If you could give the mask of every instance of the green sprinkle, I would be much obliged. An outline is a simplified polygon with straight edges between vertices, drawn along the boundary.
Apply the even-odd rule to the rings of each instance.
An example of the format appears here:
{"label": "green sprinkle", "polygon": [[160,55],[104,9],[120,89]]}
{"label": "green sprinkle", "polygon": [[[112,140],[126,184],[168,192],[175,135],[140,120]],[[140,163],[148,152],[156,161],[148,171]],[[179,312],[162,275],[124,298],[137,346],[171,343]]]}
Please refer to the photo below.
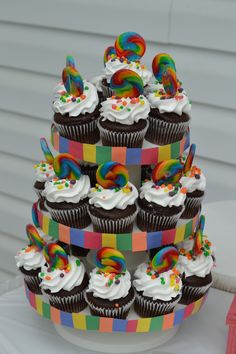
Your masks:
{"label": "green sprinkle", "polygon": [[45,272],[44,274],[43,272],[39,274],[40,277],[44,277],[45,276]]}
{"label": "green sprinkle", "polygon": [[76,102],[79,103],[80,103],[81,100],[78,98]]}
{"label": "green sprinkle", "polygon": [[115,190],[115,192],[119,192],[120,189],[116,187]]}
{"label": "green sprinkle", "polygon": [[161,284],[164,285],[165,285],[165,280],[162,276],[160,279],[161,280]]}
{"label": "green sprinkle", "polygon": [[113,280],[111,279],[109,279],[108,284],[108,286],[111,286],[113,282]]}
{"label": "green sprinkle", "polygon": [[150,276],[152,275],[152,272],[150,272],[146,273]]}
{"label": "green sprinkle", "polygon": [[65,184],[65,187],[69,187],[69,183],[67,181]]}
{"label": "green sprinkle", "polygon": [[90,88],[87,86],[86,85],[84,89],[87,90]]}
{"label": "green sprinkle", "polygon": [[125,107],[121,106],[120,105],[120,109],[123,109]]}
{"label": "green sprinkle", "polygon": [[140,96],[140,99],[143,99],[143,96]]}
{"label": "green sprinkle", "polygon": [[79,266],[80,266],[81,263],[79,259],[76,260],[76,265]]}
{"label": "green sprinkle", "polygon": [[131,108],[127,108],[128,111],[131,111]]}
{"label": "green sprinkle", "polygon": [[67,93],[64,94],[65,97],[69,97],[69,94]]}

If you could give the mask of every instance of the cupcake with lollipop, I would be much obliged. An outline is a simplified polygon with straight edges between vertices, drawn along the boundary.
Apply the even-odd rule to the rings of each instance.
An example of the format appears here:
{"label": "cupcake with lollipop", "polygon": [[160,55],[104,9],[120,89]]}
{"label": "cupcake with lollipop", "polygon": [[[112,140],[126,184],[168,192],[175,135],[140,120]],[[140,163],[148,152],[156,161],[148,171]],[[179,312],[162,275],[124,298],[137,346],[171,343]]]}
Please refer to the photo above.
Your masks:
{"label": "cupcake with lollipop", "polygon": [[141,78],[145,87],[150,80],[152,75],[150,71],[140,61],[144,54],[146,50],[146,44],[144,39],[140,35],[135,32],[124,32],[117,37],[115,41],[114,46],[110,46],[105,50],[104,55],[104,77],[101,82],[101,86],[103,93],[104,98],[111,97],[113,94],[113,89],[110,84],[112,75],[117,71],[123,69],[128,69],[133,71],[137,73]]}
{"label": "cupcake with lollipop", "polygon": [[84,297],[84,292],[88,285],[88,276],[84,266],[80,259],[67,255],[65,251],[59,245],[51,243],[45,246],[43,250],[47,264],[41,268],[41,271],[39,275],[41,282],[40,286],[43,292],[49,299],[50,304],[60,310],[67,312],[80,312],[87,306]]}
{"label": "cupcake with lollipop", "polygon": [[152,175],[152,179],[145,181],[140,189],[140,193],[138,201],[140,209],[137,218],[137,226],[143,231],[152,232],[162,230],[171,229],[175,227],[184,209],[184,204],[186,196],[186,188],[182,188],[179,182],[182,174],[182,165],[179,160],[172,159],[170,160],[165,160],[157,164],[153,170]]}
{"label": "cupcake with lollipop", "polygon": [[151,106],[151,110],[149,116],[149,127],[145,139],[152,143],[159,145],[164,145],[173,143],[182,139],[189,127],[191,104],[184,90],[180,87],[180,83],[177,78],[175,66],[172,58],[168,55],[163,53],[155,56],[152,64],[154,76],[155,76],[159,83],[163,85],[163,88],[158,88],[152,92],[147,96]]}
{"label": "cupcake with lollipop", "polygon": [[135,186],[129,182],[129,176],[127,168],[123,165],[116,162],[108,162],[99,166],[96,174],[97,184],[95,188],[92,188],[89,194],[89,212],[93,225],[94,231],[106,233],[120,233],[131,232],[133,228],[133,225],[137,212],[136,200],[138,196],[138,192]]}
{"label": "cupcake with lollipop", "polygon": [[54,92],[53,110],[54,112],[54,123],[60,134],[61,135],[69,139],[84,143],[93,144],[99,141],[99,132],[97,126],[97,121],[99,117],[99,103],[97,91],[93,84],[83,79],[75,67],[74,57],[68,56],[66,62],[66,66],[63,71],[62,76],[62,82],[57,85]]}
{"label": "cupcake with lollipop", "polygon": [[177,267],[182,276],[183,288],[181,302],[182,304],[187,305],[199,299],[207,293],[212,284],[212,276],[211,272],[214,265],[214,258],[213,253],[211,247],[211,243],[206,236],[203,236],[203,232],[204,228],[205,220],[204,216],[201,216],[199,224],[195,233],[192,240],[188,240],[184,242],[183,247],[179,249],[179,258],[178,262]]}
{"label": "cupcake with lollipop", "polygon": [[192,218],[200,211],[202,202],[204,198],[206,186],[206,178],[202,171],[196,165],[192,165],[196,149],[196,145],[192,144],[189,151],[188,155],[183,165],[183,174],[180,180],[180,184],[187,189],[185,204],[185,209],[181,216],[184,219],[188,219]]}
{"label": "cupcake with lollipop", "polygon": [[45,198],[45,204],[47,209],[51,215],[52,219],[67,226],[78,228],[86,228],[90,223],[90,219],[88,213],[88,195],[91,187],[89,177],[86,175],[82,175],[79,163],[71,154],[62,153],[55,157],[54,160],[53,165],[55,173],[58,177],[46,183],[43,195]]}
{"label": "cupcake with lollipop", "polygon": [[111,79],[110,85],[116,96],[109,97],[103,102],[100,110],[101,114],[101,117],[98,124],[103,145],[112,146],[141,147],[148,128],[148,116],[150,109],[149,103],[143,94],[143,84],[142,80],[138,74],[128,69],[121,69],[114,74]]}
{"label": "cupcake with lollipop", "polygon": [[176,267],[178,259],[178,252],[175,247],[169,246],[164,248],[163,248],[155,255],[150,263],[144,263],[140,264],[135,272],[133,284],[136,291],[135,306],[135,310],[140,317],[155,317],[170,313],[174,310],[174,308],[179,301],[181,297],[182,282]]}
{"label": "cupcake with lollipop", "polygon": [[131,283],[131,278],[130,274],[126,268],[126,264],[125,259],[122,253],[115,249],[106,247],[101,249],[97,252],[95,261],[96,267],[90,274],[89,284],[85,296],[86,301],[88,304],[92,315],[96,316],[122,319],[126,318],[134,301],[134,290]]}
{"label": "cupcake with lollipop", "polygon": [[29,224],[26,227],[26,232],[29,239],[29,245],[25,248],[21,249],[15,256],[16,264],[19,270],[23,276],[25,282],[27,286],[33,293],[37,294],[41,294],[39,274],[42,266],[44,266],[46,262],[42,251],[45,244],[44,239],[40,235],[36,228],[33,225]]}

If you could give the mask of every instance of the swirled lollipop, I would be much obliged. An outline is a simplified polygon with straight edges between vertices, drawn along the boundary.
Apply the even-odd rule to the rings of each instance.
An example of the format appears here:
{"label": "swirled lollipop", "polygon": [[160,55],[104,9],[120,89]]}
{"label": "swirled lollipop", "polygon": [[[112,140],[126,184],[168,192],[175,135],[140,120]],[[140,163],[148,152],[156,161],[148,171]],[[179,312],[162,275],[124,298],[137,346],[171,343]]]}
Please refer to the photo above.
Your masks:
{"label": "swirled lollipop", "polygon": [[99,185],[106,189],[121,188],[125,186],[128,182],[129,178],[129,174],[127,168],[123,165],[119,163],[115,162],[106,162],[108,163],[101,164],[98,168],[96,174],[96,178]]}
{"label": "swirled lollipop", "polygon": [[75,97],[76,97],[80,96],[83,92],[84,88],[84,85],[83,80],[77,69],[72,66],[66,66],[63,71],[62,74],[62,80],[64,84],[66,91],[71,95]]}
{"label": "swirled lollipop", "polygon": [[153,258],[151,262],[151,267],[152,265],[153,270],[160,274],[174,268],[177,263],[179,255],[179,254],[176,248],[172,246],[168,246],[164,248],[163,248],[159,251],[156,254]]}
{"label": "swirled lollipop", "polygon": [[76,67],[74,58],[72,57],[74,56],[68,55],[66,58],[66,67],[69,66],[75,68]]}
{"label": "swirled lollipop", "polygon": [[144,54],[146,49],[146,44],[144,39],[140,35],[135,32],[125,32],[118,36],[115,42],[114,46],[118,56],[120,57],[124,57],[131,61],[136,61],[140,59]]}
{"label": "swirled lollipop", "polygon": [[116,51],[114,47],[112,46],[110,46],[106,48],[104,52],[104,67],[106,63],[109,59],[117,57],[116,56]]}
{"label": "swirled lollipop", "polygon": [[155,56],[152,63],[152,67],[153,73],[156,79],[161,83],[162,81],[163,72],[165,71],[167,67],[169,67],[176,71],[175,63],[171,56],[168,54],[164,53],[160,53]]}
{"label": "swirled lollipop", "polygon": [[183,167],[179,160],[175,159],[171,159],[169,160],[164,160],[157,164],[153,170],[152,174],[152,178],[154,182],[156,185],[169,184],[177,184],[181,177]]}
{"label": "swirled lollipop", "polygon": [[113,248],[105,247],[104,247],[97,252],[95,261],[96,265],[96,266],[101,272],[108,273],[117,273],[115,274],[121,273],[126,271],[126,264],[124,256],[121,252]]}
{"label": "swirled lollipop", "polygon": [[51,268],[63,270],[67,269],[69,265],[69,262],[68,257],[64,249],[58,245],[53,243],[48,243],[50,244],[45,245],[43,251],[46,261]]}
{"label": "swirled lollipop", "polygon": [[45,242],[41,236],[39,234],[37,230],[34,225],[30,224],[29,223],[26,227],[26,232],[30,242],[30,246],[32,246],[36,247],[37,250],[41,251],[43,248],[45,244]]}
{"label": "swirled lollipop", "polygon": [[183,173],[186,173],[191,170],[192,165],[196,150],[196,144],[191,144],[188,154],[188,155],[184,164],[183,169]]}
{"label": "swirled lollipop", "polygon": [[39,224],[38,218],[37,207],[37,202],[35,202],[32,207],[32,219],[35,226],[37,227],[41,226]]}
{"label": "swirled lollipop", "polygon": [[140,76],[135,72],[131,70],[127,69],[121,69],[116,72],[115,72],[111,78],[110,85],[110,86],[113,92],[114,91],[116,96],[120,98],[122,97],[127,98],[127,97],[132,98],[140,96],[143,92],[143,82]]}
{"label": "swirled lollipop", "polygon": [[76,180],[80,179],[81,173],[80,165],[74,156],[70,154],[66,153],[61,153],[54,158],[53,166],[55,173],[60,179],[67,178],[71,180]]}
{"label": "swirled lollipop", "polygon": [[178,81],[175,70],[173,68],[169,67],[167,67],[163,73],[162,77],[162,81],[165,91],[168,96],[173,97],[175,96],[178,89]]}
{"label": "swirled lollipop", "polygon": [[43,136],[41,139],[40,137],[40,142],[41,148],[44,154],[46,160],[49,164],[53,164],[54,158],[50,150],[47,142],[45,138]]}

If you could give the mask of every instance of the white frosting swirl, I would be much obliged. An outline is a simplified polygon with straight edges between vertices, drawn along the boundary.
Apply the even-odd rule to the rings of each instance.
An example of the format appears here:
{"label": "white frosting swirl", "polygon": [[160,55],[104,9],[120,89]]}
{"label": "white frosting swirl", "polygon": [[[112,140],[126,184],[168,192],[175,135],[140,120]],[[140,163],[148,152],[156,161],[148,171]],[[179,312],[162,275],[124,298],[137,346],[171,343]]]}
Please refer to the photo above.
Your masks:
{"label": "white frosting swirl", "polygon": [[83,263],[79,261],[79,265],[76,264],[77,258],[73,256],[69,256],[70,271],[66,272],[65,270],[56,269],[49,272],[47,266],[43,266],[39,275],[42,280],[40,286],[43,290],[50,290],[51,293],[56,293],[63,289],[63,290],[70,291],[77,286],[81,284],[84,278],[85,272],[85,268]]}
{"label": "white frosting swirl", "polygon": [[186,278],[187,277],[192,276],[202,277],[203,278],[210,273],[214,265],[214,263],[213,259],[211,255],[207,256],[206,257],[203,253],[195,258],[191,259],[189,259],[185,256],[183,255],[179,255],[179,257],[177,265],[177,269],[178,269],[180,273],[185,273]]}
{"label": "white frosting swirl", "polygon": [[186,175],[181,177],[180,182],[184,188],[185,186],[186,188],[188,193],[191,193],[197,190],[201,191],[205,191],[206,187],[206,179],[205,175],[201,172],[198,174],[199,178],[195,178],[195,176],[191,174],[192,168],[191,171],[187,172],[187,174]]}
{"label": "white frosting swirl", "polygon": [[98,92],[102,92],[102,86],[101,88],[102,81],[105,77],[105,75],[99,75],[94,77],[90,80],[91,82],[96,88]]}
{"label": "white frosting swirl", "polygon": [[140,189],[140,197],[141,199],[145,198],[148,202],[152,202],[156,204],[160,205],[164,207],[169,207],[176,206],[176,207],[184,205],[185,200],[187,195],[180,190],[182,189],[178,189],[177,193],[173,194],[175,195],[170,195],[170,192],[174,191],[174,186],[172,186],[172,189],[168,189],[168,187],[164,186],[154,187],[153,189],[154,184],[153,181],[146,181],[148,182],[144,182],[144,183]]}
{"label": "white frosting swirl", "polygon": [[111,98],[107,98],[107,100],[101,103],[102,106],[100,110],[101,114],[103,118],[102,120],[109,120],[109,121],[127,125],[131,125],[137,122],[142,119],[147,119],[150,111],[150,105],[148,101],[145,97],[141,95],[136,99],[125,98],[119,99]]}
{"label": "white frosting swirl", "polygon": [[54,203],[66,202],[71,203],[78,203],[87,197],[90,189],[91,188],[89,176],[85,175],[81,175],[80,180],[74,180],[73,182],[65,179],[63,180],[50,181],[46,182],[44,190],[42,194],[46,197],[47,201]]}
{"label": "white frosting swirl", "polygon": [[70,117],[77,117],[81,114],[83,115],[87,113],[93,113],[99,102],[97,91],[95,87],[90,83],[84,80],[84,91],[83,93],[86,97],[82,99],[82,97],[77,97],[75,101],[72,95],[68,95],[64,101],[61,99],[65,92],[65,88],[63,83],[59,83],[54,90],[54,94],[53,109],[55,113],[59,113],[63,115],[68,113]]}
{"label": "white frosting swirl", "polygon": [[119,277],[119,283],[117,284],[115,280],[108,286],[109,276],[110,275],[106,276],[102,272],[98,272],[98,268],[94,268],[90,274],[89,286],[88,287],[87,292],[92,292],[94,297],[102,298],[103,299],[107,299],[111,301],[118,299],[123,298],[127,296],[131,287],[131,278],[130,274],[126,269],[126,272]]}
{"label": "white frosting swirl", "polygon": [[27,246],[29,247],[24,248],[18,252],[17,253],[15,257],[17,267],[19,268],[22,267],[26,270],[30,271],[31,270],[35,270],[44,266],[46,262],[42,251],[39,251],[35,248],[31,246]]}
{"label": "white frosting swirl", "polygon": [[180,93],[176,94],[176,96],[172,98],[161,99],[162,94],[159,94],[159,91],[156,91],[149,94],[148,95],[148,99],[152,108],[158,108],[161,114],[162,113],[168,112],[167,113],[173,112],[180,116],[184,113],[186,114],[190,114],[191,108],[191,104],[185,92]]}
{"label": "white frosting swirl", "polygon": [[[132,282],[137,291],[143,292],[143,296],[146,296],[151,298],[154,300],[170,301],[181,293],[182,282],[179,276],[175,274],[172,270],[162,273],[157,277],[153,279],[147,272],[148,264],[146,263],[141,263],[137,268],[134,274],[135,280]],[[153,271],[150,273],[154,273]],[[171,282],[171,278],[173,279]]]}
{"label": "white frosting swirl", "polygon": [[40,161],[40,163],[35,165],[34,164],[34,168],[36,176],[36,180],[40,182],[45,182],[54,178],[55,178],[55,173],[52,164],[50,164],[45,161]]}
{"label": "white frosting swirl", "polygon": [[98,188],[91,188],[89,195],[89,204],[96,206],[94,207],[102,208],[106,210],[110,210],[114,208],[124,210],[129,205],[133,205],[138,197],[138,192],[136,188],[132,183],[128,182],[128,184],[123,188],[115,190],[116,189],[105,189],[99,185]]}

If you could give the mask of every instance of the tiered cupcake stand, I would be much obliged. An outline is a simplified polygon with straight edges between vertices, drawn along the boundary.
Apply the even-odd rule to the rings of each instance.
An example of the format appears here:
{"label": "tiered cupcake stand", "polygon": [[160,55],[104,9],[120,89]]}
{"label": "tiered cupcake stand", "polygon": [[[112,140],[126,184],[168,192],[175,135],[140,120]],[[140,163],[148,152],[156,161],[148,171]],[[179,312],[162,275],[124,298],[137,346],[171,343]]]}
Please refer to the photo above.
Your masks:
{"label": "tiered cupcake stand", "polygon": [[[199,311],[206,300],[206,296],[186,306],[178,305],[173,313],[152,318],[140,318],[132,309],[126,320],[91,316],[88,309],[80,313],[66,313],[51,306],[43,296],[34,294],[26,286],[26,295],[31,306],[36,310],[38,314],[52,321],[56,329],[61,336],[70,342],[84,348],[104,352],[122,353],[141,352],[154,348],[164,343],[176,334],[182,322]],[[91,227],[81,230],[62,225],[51,219],[50,215],[36,207],[34,211],[34,217],[44,233],[50,235],[53,239],[91,250],[84,261],[89,272],[92,267],[92,256],[95,251],[106,246],[121,250],[125,255],[127,262],[127,268],[132,274],[138,264],[147,259],[147,251],[163,245],[177,244],[192,234],[198,221],[199,215],[190,220],[180,221],[175,229],[155,232],[142,232],[135,226],[132,233],[122,234],[109,234],[93,232]],[[115,161],[125,165],[129,168],[131,182],[140,188],[141,174],[141,166],[155,164],[165,159],[178,158],[189,146],[189,133],[180,141],[173,144],[162,146],[157,146],[144,142],[144,148],[109,147],[107,146],[84,144],[69,140],[59,135],[58,131],[52,126],[51,142],[55,150],[59,152],[67,152],[79,159],[87,162],[100,164],[109,161]]]}

